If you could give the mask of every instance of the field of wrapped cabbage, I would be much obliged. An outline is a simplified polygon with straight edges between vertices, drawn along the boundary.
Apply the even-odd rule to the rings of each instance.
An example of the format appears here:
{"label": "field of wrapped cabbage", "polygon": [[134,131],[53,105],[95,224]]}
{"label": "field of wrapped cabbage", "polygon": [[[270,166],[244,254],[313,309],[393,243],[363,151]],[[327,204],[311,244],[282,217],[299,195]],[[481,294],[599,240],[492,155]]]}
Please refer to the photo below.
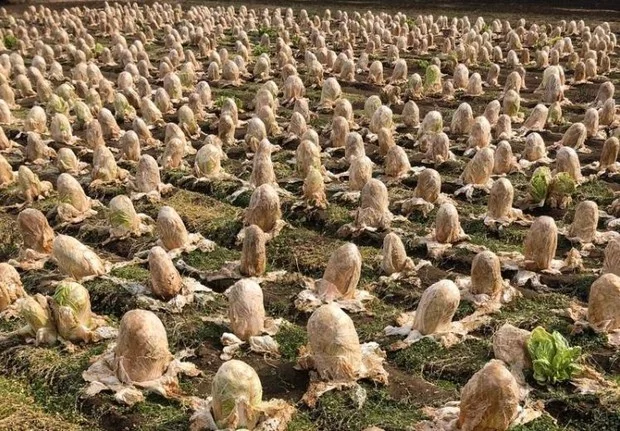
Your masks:
{"label": "field of wrapped cabbage", "polygon": [[524,430],[620,430],[620,119],[613,92],[620,81],[619,22],[604,22],[604,14],[515,15],[502,11],[482,17],[415,11],[394,12],[230,6],[113,3],[69,8],[23,7],[0,11],[0,430],[323,430],[520,431]]}

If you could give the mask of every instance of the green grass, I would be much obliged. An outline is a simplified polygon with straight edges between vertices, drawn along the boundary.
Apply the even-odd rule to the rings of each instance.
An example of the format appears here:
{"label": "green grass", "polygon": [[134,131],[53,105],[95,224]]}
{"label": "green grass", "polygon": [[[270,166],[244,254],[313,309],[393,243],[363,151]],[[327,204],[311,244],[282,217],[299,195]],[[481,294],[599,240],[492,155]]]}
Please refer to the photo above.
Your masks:
{"label": "green grass", "polygon": [[305,328],[295,324],[284,324],[280,329],[280,330],[274,337],[280,346],[280,352],[284,360],[293,362],[297,360],[299,348],[307,343],[307,334]]}
{"label": "green grass", "polygon": [[13,350],[10,355],[6,352],[0,355],[0,364],[7,374],[23,379],[28,382],[30,394],[36,403],[48,414],[56,415],[75,424],[87,424],[88,422],[78,408],[76,401],[84,383],[81,377],[81,372],[87,368],[89,359],[94,356],[103,352],[104,345],[96,345],[72,354],[62,352],[57,348],[35,348],[28,346],[21,346]]}
{"label": "green grass", "polygon": [[481,369],[492,357],[492,351],[489,340],[468,339],[449,348],[445,347],[431,339],[423,339],[411,346],[398,352],[394,356],[394,362],[401,368],[409,372],[421,375],[430,380],[443,380],[460,385],[464,385],[474,373]]}
{"label": "green grass", "polygon": [[547,294],[539,294],[531,298],[524,297],[518,298],[508,304],[505,304],[495,318],[497,322],[508,323],[523,329],[531,330],[538,326],[542,326],[548,331],[557,330],[565,335],[569,324],[568,320],[552,312],[550,310],[568,308],[570,300],[565,296],[554,292]]}
{"label": "green grass", "polygon": [[[309,428],[310,424],[306,422],[308,428],[300,429],[336,429],[344,431],[359,431],[371,426],[376,426],[388,431],[401,431],[409,428],[422,417],[421,412],[412,405],[392,399],[385,389],[364,385],[367,392],[367,399],[364,405],[359,409],[351,398],[350,391],[330,392],[322,396],[316,410],[309,412],[308,416],[316,428]],[[289,430],[294,429],[289,426]]]}
{"label": "green grass", "polygon": [[0,429],[5,430],[30,430],[63,431],[96,430],[97,428],[91,424],[86,427],[87,421],[84,419],[68,418],[68,420],[62,416],[55,413],[48,413],[35,399],[32,393],[31,389],[25,381],[0,377]]}
{"label": "green grass", "polygon": [[117,277],[127,280],[141,283],[145,283],[149,280],[150,276],[149,270],[141,266],[137,265],[132,265],[116,268],[111,271],[111,275]]}
{"label": "green grass", "polygon": [[514,431],[558,431],[565,430],[566,428],[558,426],[555,422],[551,417],[547,415],[543,415],[543,416],[529,423],[524,425],[520,425],[511,429]]}
{"label": "green grass", "polygon": [[187,264],[200,270],[209,271],[219,270],[227,262],[238,260],[240,259],[240,252],[236,250],[232,250],[218,246],[212,251],[207,253],[197,250],[191,252],[183,256],[183,259]]}
{"label": "green grass", "polygon": [[514,227],[509,227],[497,233],[489,231],[482,220],[462,220],[462,226],[464,230],[471,238],[471,242],[475,244],[483,245],[494,252],[499,252],[503,251],[507,252],[518,251],[522,251],[523,242],[528,231]]}
{"label": "green grass", "polygon": [[0,261],[6,261],[17,256],[19,251],[18,246],[21,240],[17,227],[17,224],[15,220],[3,214],[0,214]]}
{"label": "green grass", "polygon": [[601,180],[595,180],[589,181],[578,187],[573,197],[574,202],[577,203],[583,200],[593,200],[599,205],[600,209],[604,209],[604,207],[611,204],[614,199],[614,194],[608,184]]}
{"label": "green grass", "polygon": [[8,35],[4,36],[4,40],[3,41],[6,48],[10,50],[14,49],[17,47],[18,39],[13,35]]}

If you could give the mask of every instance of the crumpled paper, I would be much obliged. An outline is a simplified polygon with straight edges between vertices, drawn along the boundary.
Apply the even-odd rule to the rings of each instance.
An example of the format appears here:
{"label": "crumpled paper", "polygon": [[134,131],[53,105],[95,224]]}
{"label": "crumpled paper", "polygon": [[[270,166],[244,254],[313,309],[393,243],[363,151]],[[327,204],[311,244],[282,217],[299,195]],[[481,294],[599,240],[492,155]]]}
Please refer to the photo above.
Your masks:
{"label": "crumpled paper", "polygon": [[441,243],[435,240],[435,233],[434,228],[431,233],[423,237],[417,239],[418,243],[426,245],[428,258],[439,259],[449,250],[454,247],[455,248],[468,250],[477,253],[486,249],[484,246],[477,245],[466,242],[470,240],[470,237],[464,233],[462,227],[457,241],[452,243]]}
{"label": "crumpled paper", "polygon": [[[188,233],[188,243],[183,246],[184,247],[174,249],[168,251],[168,254],[171,259],[175,259],[184,253],[191,253],[192,251],[199,250],[205,253],[213,251],[217,247],[216,243],[203,237],[200,233]],[[157,240],[157,245],[162,247],[165,249],[161,240]],[[148,251],[145,252],[148,254]]]}
{"label": "crumpled paper", "polygon": [[[146,200],[152,203],[160,202],[162,195],[168,194],[172,192],[174,188],[172,184],[159,183],[156,189],[146,193],[144,192],[138,192],[132,191],[129,196],[132,201],[137,201],[146,198]],[[129,188],[135,188],[130,181]]]}
{"label": "crumpled paper", "polygon": [[[275,224],[274,228],[268,232],[264,232],[266,236],[265,237],[266,243],[272,240],[278,236],[284,227],[288,226],[285,220],[279,219]],[[237,234],[236,243],[238,244],[242,244],[244,240],[245,236],[245,227]]]}
{"label": "crumpled paper", "polygon": [[455,283],[460,290],[461,298],[474,304],[480,311],[493,312],[498,311],[502,304],[510,303],[515,298],[521,296],[520,292],[516,288],[511,285],[509,280],[503,280],[502,289],[497,297],[492,297],[486,294],[477,294],[475,295],[471,293],[471,276],[462,276],[455,279]]}
{"label": "crumpled paper", "polygon": [[463,186],[455,191],[454,194],[455,197],[463,194],[467,200],[471,200],[473,196],[474,190],[481,190],[486,194],[490,193],[494,181],[490,178],[486,184],[468,184]]}
{"label": "crumpled paper", "polygon": [[[262,402],[257,408],[261,411],[261,416],[257,425],[253,431],[285,431],[296,410],[293,406],[281,399],[273,399],[271,400]],[[228,429],[220,429],[216,423],[211,410],[212,398],[202,399],[195,397],[191,397],[190,402],[190,406],[194,412],[190,419],[189,431],[228,431]]]}
{"label": "crumpled paper", "polygon": [[[224,347],[220,359],[227,361],[231,359],[241,350],[244,345],[249,344],[250,351],[267,355],[276,358],[280,356],[279,345],[273,336],[277,334],[284,322],[282,318],[275,319],[267,317],[264,321],[264,335],[252,336],[248,339],[247,343],[239,338],[235,334],[228,332],[222,334],[220,341]],[[203,321],[215,323],[220,326],[228,326],[229,322],[228,318],[223,316],[209,316],[203,318]]]}
{"label": "crumpled paper", "polygon": [[[310,378],[310,385],[301,400],[309,407],[313,408],[323,394],[333,390],[341,390],[351,388],[355,389],[353,393],[359,408],[363,407],[366,397],[366,392],[357,382],[357,380],[368,379],[384,385],[388,384],[388,372],[384,369],[383,364],[386,358],[386,354],[375,341],[361,344],[362,363],[360,369],[356,372],[355,380],[345,381],[324,381],[320,379],[317,373],[311,371]],[[314,369],[314,361],[309,346],[302,346],[300,350],[296,369],[309,370]]]}
{"label": "crumpled paper", "polygon": [[[596,248],[596,245],[603,245],[616,238],[620,237],[620,233],[613,231],[603,231],[605,232],[596,231],[593,240],[589,243],[585,243],[581,238],[577,237],[569,237],[569,228],[565,226],[559,229],[558,233],[563,235],[572,243],[581,245],[581,255],[587,256],[591,250]],[[613,225],[614,219],[608,223],[608,227],[614,227],[609,225],[609,223]]]}
{"label": "crumpled paper", "polygon": [[[402,280],[407,280],[408,283],[414,286],[419,287],[421,282],[419,278],[413,276],[422,268],[426,266],[432,265],[431,261],[420,259],[417,264],[414,264],[413,259],[407,258],[410,263],[410,267],[407,267],[400,272],[396,272],[389,275],[379,276],[379,283],[387,283],[391,281]],[[378,260],[382,257],[378,256]]]}
{"label": "crumpled paper", "polygon": [[43,269],[48,260],[51,258],[51,254],[39,253],[34,250],[30,249],[20,249],[19,255],[17,259],[12,259],[7,262],[12,266],[26,271],[35,270],[39,270]]}
{"label": "crumpled paper", "polygon": [[527,226],[531,225],[532,221],[531,216],[525,214],[519,209],[511,208],[510,212],[508,216],[496,219],[491,217],[486,212],[482,217],[483,221],[486,226],[494,228],[500,227],[505,227],[510,226],[513,222],[521,226]]}
{"label": "crumpled paper", "polygon": [[83,212],[81,212],[74,207],[70,204],[66,203],[61,203],[57,206],[58,218],[62,223],[61,227],[71,224],[75,224],[80,223],[88,218],[92,217],[98,214],[98,212],[92,208],[93,207],[102,207],[102,205],[99,201],[88,198],[91,202],[91,208],[90,208]]}
{"label": "crumpled paper", "polygon": [[203,271],[191,266],[181,259],[180,259],[174,264],[178,269],[189,273],[208,283],[220,280],[234,280],[247,279],[255,281],[260,284],[265,281],[270,282],[274,282],[288,273],[284,270],[268,272],[260,277],[249,277],[243,276],[240,272],[240,261],[234,261],[226,262],[219,270],[213,271]]}
{"label": "crumpled paper", "polygon": [[605,379],[603,375],[590,366],[582,366],[580,372],[572,378],[570,382],[577,390],[581,394],[598,394],[602,395],[601,400],[604,403],[608,401],[613,402],[615,406],[620,399],[620,388],[617,383]]}
{"label": "crumpled paper", "polygon": [[171,299],[167,301],[160,300],[149,295],[151,292],[148,286],[138,283],[129,281],[115,277],[105,277],[111,281],[123,287],[129,292],[137,297],[136,302],[139,307],[154,311],[164,310],[173,313],[180,313],[186,305],[193,302],[198,299],[204,302],[214,300],[216,293],[209,288],[192,278],[183,276],[181,292]]}
{"label": "crumpled paper", "polygon": [[81,375],[88,384],[81,394],[86,398],[94,396],[103,391],[112,391],[117,402],[131,406],[144,400],[143,391],[156,393],[166,398],[182,399],[181,392],[177,376],[183,374],[193,377],[200,375],[200,371],[194,364],[182,361],[185,357],[193,356],[193,350],[184,350],[176,354],[174,358],[170,363],[165,373],[158,379],[145,382],[138,382],[124,381],[123,377],[118,375],[114,351],[115,343],[110,343],[105,353],[99,356],[96,361]]}
{"label": "crumpled paper", "polygon": [[580,333],[586,328],[590,327],[597,333],[605,334],[607,337],[608,344],[614,347],[620,347],[620,329],[608,330],[608,323],[603,323],[603,325],[592,325],[588,320],[588,308],[576,302],[572,302],[568,308],[561,310],[553,310],[558,314],[567,317],[573,321],[574,323],[573,333]]}
{"label": "crumpled paper", "polygon": [[139,219],[139,224],[137,232],[126,232],[126,230],[122,228],[119,229],[112,227],[109,228],[109,238],[103,242],[104,245],[114,240],[120,240],[128,238],[134,235],[137,237],[139,237],[143,235],[152,233],[154,231],[155,221],[151,217],[147,215],[142,213],[138,213],[137,216]]}
{"label": "crumpled paper", "polygon": [[395,202],[395,205],[400,206],[402,214],[407,217],[408,216],[415,212],[421,212],[425,218],[436,206],[440,206],[445,203],[453,203],[452,199],[449,198],[446,194],[440,193],[438,197],[434,203],[429,202],[420,197],[414,197],[399,201]]}
{"label": "crumpled paper", "polygon": [[445,348],[459,343],[468,338],[469,333],[490,322],[491,318],[488,314],[488,310],[478,310],[459,321],[453,321],[450,326],[446,331],[425,335],[413,328],[414,324],[416,311],[402,313],[396,320],[397,326],[387,326],[384,330],[385,335],[390,336],[405,336],[405,339],[392,344],[389,348],[392,351],[402,350],[419,341],[425,338],[430,338],[441,343]]}
{"label": "crumpled paper", "polygon": [[[279,345],[275,339],[270,335],[263,335],[261,336],[251,336],[248,341],[250,351],[267,355],[271,357],[280,357]],[[227,361],[233,359],[236,355],[246,343],[235,335],[231,333],[224,333],[220,340],[224,347],[220,359]]]}
{"label": "crumpled paper", "polygon": [[[417,431],[459,431],[458,420],[460,412],[460,401],[452,401],[440,408],[427,407],[423,409],[424,414],[431,418],[416,425],[414,429]],[[540,401],[532,403],[526,401],[525,406],[519,406],[518,414],[514,421],[510,424],[510,428],[520,425],[526,424],[542,416],[544,409],[544,404]]]}
{"label": "crumpled paper", "polygon": [[553,259],[549,268],[539,272],[535,272],[528,269],[529,263],[521,253],[517,252],[497,252],[503,270],[515,270],[517,272],[512,281],[517,287],[523,287],[529,282],[535,287],[546,287],[540,280],[540,273],[556,275],[564,273],[577,272],[581,272],[585,271],[581,255],[578,250],[573,248],[567,254],[565,260]]}
{"label": "crumpled paper", "polygon": [[[328,301],[326,298],[322,298],[317,291],[316,285],[319,280],[311,280],[305,279],[304,283],[307,288],[300,292],[294,301],[294,304],[297,310],[305,312],[312,312],[324,304],[332,301]],[[335,299],[333,302],[337,304],[343,309],[353,313],[357,313],[366,311],[365,303],[374,299],[374,296],[367,291],[356,289],[355,292],[354,297],[349,299],[341,298]]]}
{"label": "crumpled paper", "polygon": [[[346,224],[340,227],[337,232],[337,236],[342,238],[351,237],[357,237],[367,232],[371,232],[372,233],[380,231],[380,229],[375,227],[366,225],[364,222],[359,222],[357,219],[357,210],[352,212],[352,214],[356,220],[351,223]],[[400,215],[394,216],[391,212],[387,211],[386,218],[390,220],[390,222],[407,221],[406,217]]]}

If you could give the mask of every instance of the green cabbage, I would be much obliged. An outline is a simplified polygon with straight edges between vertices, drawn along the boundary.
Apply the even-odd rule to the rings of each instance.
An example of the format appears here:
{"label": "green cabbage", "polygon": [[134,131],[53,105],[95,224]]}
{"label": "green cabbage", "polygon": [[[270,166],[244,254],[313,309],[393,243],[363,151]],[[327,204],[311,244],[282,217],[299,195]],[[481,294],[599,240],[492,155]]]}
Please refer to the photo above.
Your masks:
{"label": "green cabbage", "polygon": [[77,283],[68,281],[63,281],[57,288],[53,297],[54,302],[59,306],[65,306],[71,309],[81,324],[89,324],[91,314],[90,301],[88,291],[81,285]]}
{"label": "green cabbage", "polygon": [[569,196],[573,194],[576,188],[576,184],[573,178],[569,174],[565,172],[561,172],[556,175],[553,179],[551,186],[551,191],[554,195]]}
{"label": "green cabbage", "polygon": [[541,384],[561,382],[568,380],[576,373],[582,369],[577,363],[581,355],[581,347],[570,347],[567,341],[559,332],[555,331],[551,334],[541,327],[537,327],[531,334],[527,342],[527,348],[532,360],[535,380]]}
{"label": "green cabbage", "polygon": [[544,166],[536,169],[530,181],[529,188],[529,193],[533,201],[537,203],[540,203],[545,201],[552,179],[551,173],[548,167]]}
{"label": "green cabbage", "polygon": [[435,65],[431,65],[426,68],[425,75],[425,79],[424,86],[427,91],[436,91],[440,88],[441,82],[441,73],[439,68]]}

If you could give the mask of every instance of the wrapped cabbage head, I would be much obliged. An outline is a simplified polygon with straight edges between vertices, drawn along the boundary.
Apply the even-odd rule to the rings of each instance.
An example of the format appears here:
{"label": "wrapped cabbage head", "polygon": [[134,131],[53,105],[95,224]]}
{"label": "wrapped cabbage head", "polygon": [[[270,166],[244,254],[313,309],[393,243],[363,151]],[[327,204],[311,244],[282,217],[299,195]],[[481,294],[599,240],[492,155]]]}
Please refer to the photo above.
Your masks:
{"label": "wrapped cabbage head", "polygon": [[93,335],[91,331],[92,321],[92,316],[90,298],[88,291],[80,284],[69,281],[63,281],[58,286],[52,298],[48,300],[58,333],[63,339],[73,342],[89,342],[93,340]]}
{"label": "wrapped cabbage head", "polygon": [[174,208],[168,206],[164,206],[159,211],[157,219],[157,230],[161,244],[167,250],[172,250],[184,247],[189,241],[189,235],[184,223],[179,215]]}
{"label": "wrapped cabbage head", "polygon": [[172,260],[167,253],[162,247],[156,246],[149,251],[148,259],[150,276],[150,284],[151,290],[154,296],[160,299],[169,300],[175,297],[182,290],[182,279]]}
{"label": "wrapped cabbage head", "polygon": [[360,252],[356,245],[352,243],[346,243],[333,252],[328,262],[322,279],[317,282],[317,288],[319,295],[328,299],[342,298],[347,299],[353,298],[361,275],[362,259]]}
{"label": "wrapped cabbage head", "polygon": [[526,261],[526,265],[530,267],[534,270],[542,270],[549,269],[556,252],[558,238],[557,227],[553,218],[546,216],[541,216],[534,221],[529,230],[524,243],[524,256]]}
{"label": "wrapped cabbage head", "polygon": [[281,218],[280,199],[274,187],[270,184],[263,184],[255,189],[250,199],[249,205],[245,213],[245,224],[248,225],[254,224],[261,228],[264,232],[272,232]]}
{"label": "wrapped cabbage head", "polygon": [[620,277],[613,273],[606,273],[597,279],[592,285],[590,289],[588,304],[588,320],[597,330],[606,331],[604,332],[620,329]]}
{"label": "wrapped cabbage head", "polygon": [[612,273],[616,275],[620,276],[620,238],[615,238],[610,240],[605,249],[604,256],[604,262],[602,272],[603,274],[608,273]]}
{"label": "wrapped cabbage head", "polygon": [[42,294],[37,294],[33,296],[26,296],[19,304],[19,315],[26,321],[31,333],[35,338],[37,345],[42,344],[51,344],[55,342],[57,338],[57,333],[53,318],[46,298]]}
{"label": "wrapped cabbage head", "polygon": [[464,431],[487,430],[506,431],[518,414],[520,395],[518,383],[514,377],[500,360],[491,360],[466,383],[461,392],[460,412],[458,422],[460,429]]}
{"label": "wrapped cabbage head", "polygon": [[493,298],[500,294],[502,289],[503,281],[501,273],[501,266],[499,258],[491,251],[482,251],[474,257],[471,268],[471,293],[475,295],[480,294],[485,294]]}
{"label": "wrapped cabbage head", "polygon": [[593,201],[587,200],[579,203],[576,208],[575,211],[574,219],[569,228],[568,233],[568,238],[576,238],[585,243],[589,243],[593,241],[596,233],[599,217],[599,212],[598,205]]}
{"label": "wrapped cabbage head", "polygon": [[460,240],[462,236],[462,230],[457,209],[453,204],[448,202],[441,205],[436,215],[435,228],[435,238],[438,243],[454,243]]}
{"label": "wrapped cabbage head", "polygon": [[4,262],[0,264],[0,311],[4,310],[18,299],[23,297],[26,295],[22,285],[21,278],[15,268],[9,264]]}
{"label": "wrapped cabbage head", "polygon": [[403,243],[400,237],[395,232],[390,232],[384,238],[382,250],[382,270],[388,275],[403,272],[414,268],[413,261],[407,257],[406,251]]}
{"label": "wrapped cabbage head", "polygon": [[416,187],[412,196],[421,198],[428,202],[433,203],[438,199],[441,191],[441,177],[437,171],[433,169],[425,169],[420,173]]}
{"label": "wrapped cabbage head", "polygon": [[251,336],[259,336],[264,330],[265,311],[263,301],[263,293],[261,288],[255,281],[248,279],[242,279],[235,283],[227,292],[229,306],[228,309],[228,315],[233,333],[242,340],[248,341]]}
{"label": "wrapped cabbage head", "polygon": [[310,349],[315,367],[321,379],[329,381],[350,381],[355,380],[362,364],[362,357],[359,339],[352,320],[335,302],[321,306],[315,311],[308,320],[307,329]]}
{"label": "wrapped cabbage head", "polygon": [[460,293],[458,288],[454,282],[450,280],[442,280],[428,287],[423,293],[415,313],[413,328],[418,331],[423,335],[428,335],[437,333],[446,332],[450,327],[452,323],[452,319],[457,309],[460,302]]}
{"label": "wrapped cabbage head", "polygon": [[108,220],[111,228],[111,236],[116,237],[120,237],[129,234],[136,234],[140,233],[140,228],[141,222],[140,218],[136,212],[131,199],[125,195],[118,195],[111,199],[109,206]]}
{"label": "wrapped cabbage head", "polygon": [[30,249],[38,253],[47,254],[51,253],[54,236],[54,232],[42,212],[33,208],[28,208],[21,211],[17,218],[18,228],[22,237],[24,249]]}
{"label": "wrapped cabbage head", "polygon": [[54,239],[52,249],[52,257],[55,261],[61,273],[69,276],[77,280],[91,276],[96,276],[104,274],[106,270],[103,262],[94,251],[73,237],[65,235],[59,235]]}
{"label": "wrapped cabbage head", "polygon": [[259,377],[253,368],[244,362],[237,360],[231,360],[221,365],[213,379],[212,388],[212,412],[218,428],[225,429],[237,429],[241,428],[251,430],[256,427],[261,413],[260,408],[262,401],[262,387]]}
{"label": "wrapped cabbage head", "polygon": [[166,330],[160,319],[153,312],[137,309],[126,312],[121,321],[117,341],[114,352],[114,359],[117,376],[124,383],[155,381],[162,376],[173,358],[169,350]]}
{"label": "wrapped cabbage head", "polygon": [[242,249],[240,267],[240,271],[242,275],[252,277],[263,275],[266,269],[266,235],[257,225],[250,225],[245,230],[245,235]]}
{"label": "wrapped cabbage head", "polygon": [[361,191],[360,205],[355,216],[355,224],[359,227],[365,226],[382,230],[389,228],[392,220],[392,215],[389,209],[389,200],[387,188],[381,180],[371,178],[365,184]]}

